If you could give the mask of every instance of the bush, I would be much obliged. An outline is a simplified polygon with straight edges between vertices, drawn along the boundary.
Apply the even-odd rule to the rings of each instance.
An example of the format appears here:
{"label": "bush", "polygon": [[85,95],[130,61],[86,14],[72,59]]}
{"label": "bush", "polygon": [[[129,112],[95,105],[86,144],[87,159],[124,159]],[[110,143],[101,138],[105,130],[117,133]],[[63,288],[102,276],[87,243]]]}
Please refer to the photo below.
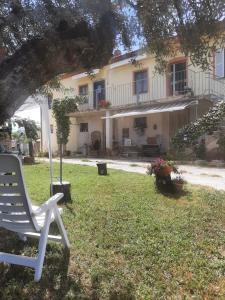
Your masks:
{"label": "bush", "polygon": [[205,160],[206,158],[206,149],[205,142],[203,139],[199,144],[194,147],[195,153],[196,153],[196,157],[199,159]]}
{"label": "bush", "polygon": [[49,157],[49,153],[46,151],[41,151],[38,153],[38,157],[44,157],[48,158]]}
{"label": "bush", "polygon": [[172,143],[175,148],[181,150],[185,148],[195,144],[202,135],[207,134],[211,134],[219,128],[221,121],[225,116],[225,102],[219,102],[210,109],[207,113],[197,120],[191,123],[186,125],[180,129],[178,131],[174,137],[172,139]]}
{"label": "bush", "polygon": [[219,137],[217,143],[219,150],[219,151],[222,155],[222,156],[225,161],[225,133],[221,131],[220,132]]}

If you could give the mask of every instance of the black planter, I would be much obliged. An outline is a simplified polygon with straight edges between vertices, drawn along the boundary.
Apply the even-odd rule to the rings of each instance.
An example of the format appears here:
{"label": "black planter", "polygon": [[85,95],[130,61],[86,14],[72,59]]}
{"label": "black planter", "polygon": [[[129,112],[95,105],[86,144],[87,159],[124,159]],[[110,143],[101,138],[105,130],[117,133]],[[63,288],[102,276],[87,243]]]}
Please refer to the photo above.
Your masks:
{"label": "black planter", "polygon": [[107,164],[102,162],[98,162],[100,163],[97,163],[98,170],[98,174],[102,176],[106,176],[107,174]]}
{"label": "black planter", "polygon": [[71,184],[68,182],[61,182],[63,183],[57,182],[53,182],[52,187],[53,195],[57,194],[58,193],[63,193],[64,195],[64,197],[58,202],[59,204],[71,202]]}

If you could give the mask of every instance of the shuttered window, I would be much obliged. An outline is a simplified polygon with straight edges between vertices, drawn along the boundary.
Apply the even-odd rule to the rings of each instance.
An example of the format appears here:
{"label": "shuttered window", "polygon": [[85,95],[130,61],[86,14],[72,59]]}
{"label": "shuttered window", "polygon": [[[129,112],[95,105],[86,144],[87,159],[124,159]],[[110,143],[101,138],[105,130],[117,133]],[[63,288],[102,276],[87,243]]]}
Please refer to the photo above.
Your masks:
{"label": "shuttered window", "polygon": [[215,75],[218,77],[225,77],[225,61],[224,57],[225,53],[224,52],[224,48],[222,49],[218,49],[215,54]]}

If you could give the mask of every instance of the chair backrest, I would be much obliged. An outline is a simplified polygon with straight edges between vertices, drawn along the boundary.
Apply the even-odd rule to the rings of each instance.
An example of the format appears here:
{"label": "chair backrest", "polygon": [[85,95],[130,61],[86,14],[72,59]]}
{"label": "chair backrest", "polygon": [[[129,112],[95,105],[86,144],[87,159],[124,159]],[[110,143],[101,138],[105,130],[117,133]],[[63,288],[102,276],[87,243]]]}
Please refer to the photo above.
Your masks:
{"label": "chair backrest", "polygon": [[148,137],[147,140],[147,144],[150,145],[157,145],[157,138],[155,137]]}
{"label": "chair backrest", "polygon": [[28,197],[23,178],[21,162],[17,156],[9,154],[1,154],[0,157],[0,227],[13,231],[21,233],[28,232],[35,232],[40,231],[36,221],[32,216],[32,208],[31,203]]}

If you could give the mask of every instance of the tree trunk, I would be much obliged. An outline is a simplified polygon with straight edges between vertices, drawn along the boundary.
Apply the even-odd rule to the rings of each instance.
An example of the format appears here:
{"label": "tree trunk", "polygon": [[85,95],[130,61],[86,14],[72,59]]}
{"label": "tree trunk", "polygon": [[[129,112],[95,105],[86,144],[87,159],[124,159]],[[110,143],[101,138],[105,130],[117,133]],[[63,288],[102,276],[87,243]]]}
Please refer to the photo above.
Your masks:
{"label": "tree trunk", "polygon": [[30,157],[34,157],[34,153],[33,142],[31,141],[30,140],[28,146],[29,144],[29,155]]}
{"label": "tree trunk", "polygon": [[69,26],[46,32],[42,38],[34,38],[27,42],[14,54],[5,59],[0,65],[0,123],[3,123],[7,118],[11,117],[14,113],[24,102],[29,96],[35,93],[37,89],[45,84],[57,75],[69,72],[81,72],[98,67],[99,68],[107,64],[112,55],[115,37],[114,26],[114,20],[110,11],[102,17],[98,25],[94,28],[89,27],[85,21],[82,21],[74,27]]}

